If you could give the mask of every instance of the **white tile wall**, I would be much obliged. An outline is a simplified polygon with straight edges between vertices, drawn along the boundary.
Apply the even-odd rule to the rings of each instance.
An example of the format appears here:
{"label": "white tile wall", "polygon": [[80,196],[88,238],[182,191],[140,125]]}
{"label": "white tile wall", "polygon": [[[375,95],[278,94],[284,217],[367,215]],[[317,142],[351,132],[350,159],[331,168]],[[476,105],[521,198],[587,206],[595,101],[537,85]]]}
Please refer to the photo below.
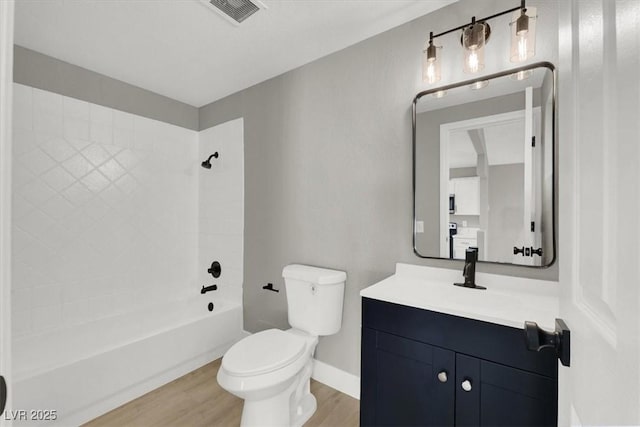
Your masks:
{"label": "white tile wall", "polygon": [[[227,169],[214,168],[207,176],[202,174],[197,132],[21,85],[14,84],[13,233],[13,321],[15,338],[19,339],[56,328],[60,328],[140,309],[145,306],[197,293],[204,281],[201,274],[208,267],[201,261],[198,265],[199,235],[199,178],[207,185],[215,186],[216,173],[242,177],[242,150],[219,144]],[[220,258],[225,268],[223,277],[234,278],[233,285],[241,289],[241,228],[235,228],[234,234],[239,240],[221,246],[221,240],[213,242],[206,258]],[[201,196],[209,216],[211,209],[221,209],[214,200]],[[223,191],[242,193],[242,181]],[[226,203],[235,197],[228,194],[224,198]]]}
{"label": "white tile wall", "polygon": [[[198,279],[205,285],[218,283],[218,296],[242,303],[243,269],[244,196],[244,152],[243,119],[239,118],[200,132],[200,160],[204,160],[217,150],[219,157],[212,159],[212,169],[199,168],[200,189],[199,194],[199,246]],[[222,273],[220,278],[214,280],[206,271],[214,259],[222,264]]]}

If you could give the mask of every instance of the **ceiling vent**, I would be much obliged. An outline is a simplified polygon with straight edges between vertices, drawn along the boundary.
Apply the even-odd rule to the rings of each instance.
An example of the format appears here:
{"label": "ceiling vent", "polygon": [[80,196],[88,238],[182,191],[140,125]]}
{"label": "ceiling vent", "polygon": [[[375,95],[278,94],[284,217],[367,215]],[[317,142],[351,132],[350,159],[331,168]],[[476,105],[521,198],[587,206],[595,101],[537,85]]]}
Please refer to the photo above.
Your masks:
{"label": "ceiling vent", "polygon": [[237,25],[241,23],[256,12],[265,6],[258,1],[242,0],[209,0],[209,2],[215,9],[219,13],[229,21]]}

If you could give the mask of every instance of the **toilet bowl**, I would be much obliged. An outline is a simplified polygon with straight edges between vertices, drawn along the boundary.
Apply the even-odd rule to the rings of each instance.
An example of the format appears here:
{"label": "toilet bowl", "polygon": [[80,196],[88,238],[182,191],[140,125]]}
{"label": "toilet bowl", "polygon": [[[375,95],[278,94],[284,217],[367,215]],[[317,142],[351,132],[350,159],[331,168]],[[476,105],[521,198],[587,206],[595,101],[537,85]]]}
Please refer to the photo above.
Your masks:
{"label": "toilet bowl", "polygon": [[341,326],[344,289],[346,272],[295,264],[284,267],[283,274],[287,293],[288,319],[292,327],[288,330],[271,329],[257,333],[243,339],[231,347],[224,356],[217,377],[218,382],[221,387],[244,400],[241,426],[302,426],[315,412],[317,405],[315,397],[310,393],[310,380],[313,369],[313,357],[319,336],[336,334]]}
{"label": "toilet bowl", "polygon": [[293,329],[286,331],[271,329],[251,335],[232,346],[225,355],[217,376],[217,380],[221,387],[244,400],[241,426],[302,426],[316,410],[316,401],[308,388],[312,371],[312,359],[318,338]]}

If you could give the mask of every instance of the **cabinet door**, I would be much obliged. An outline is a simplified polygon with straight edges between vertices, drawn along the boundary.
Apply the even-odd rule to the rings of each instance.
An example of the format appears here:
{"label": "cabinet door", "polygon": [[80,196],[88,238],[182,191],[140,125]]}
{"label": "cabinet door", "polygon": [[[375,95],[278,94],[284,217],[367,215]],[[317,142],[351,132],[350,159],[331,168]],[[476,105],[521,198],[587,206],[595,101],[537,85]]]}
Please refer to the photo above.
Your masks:
{"label": "cabinet door", "polygon": [[454,426],[454,403],[455,356],[453,352],[401,337],[366,328],[362,332],[361,412],[361,426]]}
{"label": "cabinet door", "polygon": [[477,247],[477,239],[473,238],[464,238],[455,236],[453,239],[454,241],[454,248],[453,246],[454,256],[455,259],[466,259],[466,252],[467,248],[472,247]]}
{"label": "cabinet door", "polygon": [[455,178],[450,181],[454,181],[455,199],[455,214],[460,215],[480,215],[479,190],[479,177],[467,177],[465,178]]}
{"label": "cabinet door", "polygon": [[456,354],[456,426],[557,426],[557,381],[547,377],[464,355]]}

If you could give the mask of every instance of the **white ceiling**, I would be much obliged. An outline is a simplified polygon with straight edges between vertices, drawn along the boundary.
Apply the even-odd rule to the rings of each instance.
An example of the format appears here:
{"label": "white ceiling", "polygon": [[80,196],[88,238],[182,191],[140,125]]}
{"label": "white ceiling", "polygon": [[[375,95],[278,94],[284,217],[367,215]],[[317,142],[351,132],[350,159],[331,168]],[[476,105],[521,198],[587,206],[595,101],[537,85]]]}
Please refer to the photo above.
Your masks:
{"label": "white ceiling", "polygon": [[484,132],[488,165],[500,165],[524,163],[525,127],[524,120],[517,120],[486,126],[483,130]]}
{"label": "white ceiling", "polygon": [[17,44],[198,107],[258,83],[421,16],[458,0],[265,0],[267,8],[256,13],[239,26],[234,26],[215,13],[207,3],[201,0],[21,0],[16,3],[16,27],[15,40]]}
{"label": "white ceiling", "polygon": [[452,132],[451,131],[449,143],[449,151],[448,155],[449,159],[449,168],[477,167],[477,154],[467,131],[465,130],[460,130]]}
{"label": "white ceiling", "polygon": [[[487,156],[487,161],[490,166],[524,163],[524,120],[511,120],[504,122],[484,126],[478,129],[483,132]],[[477,167],[477,153],[470,138],[468,130],[457,130],[450,133],[449,150],[449,168]]]}

